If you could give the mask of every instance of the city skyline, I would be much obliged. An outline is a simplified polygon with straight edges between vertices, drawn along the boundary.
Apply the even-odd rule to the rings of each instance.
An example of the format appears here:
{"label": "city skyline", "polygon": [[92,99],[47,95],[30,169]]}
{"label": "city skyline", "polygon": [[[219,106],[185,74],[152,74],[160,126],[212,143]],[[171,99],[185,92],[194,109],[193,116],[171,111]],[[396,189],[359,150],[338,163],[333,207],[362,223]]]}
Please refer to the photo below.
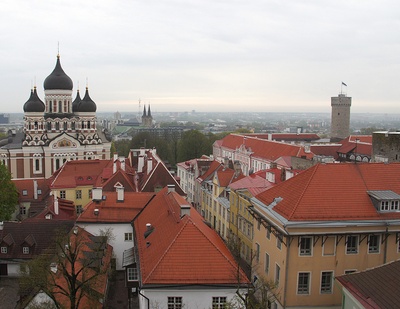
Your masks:
{"label": "city skyline", "polygon": [[53,69],[59,51],[63,69],[74,81],[74,97],[78,88],[83,93],[87,84],[92,98],[96,102],[99,112],[138,112],[138,102],[151,105],[152,112],[179,111],[195,111],[304,112],[331,112],[330,97],[335,96],[342,90],[353,98],[351,112],[396,113],[400,94],[398,83],[400,45],[394,34],[399,30],[400,4],[394,1],[351,2],[341,1],[330,2],[308,1],[254,1],[250,4],[244,1],[193,1],[187,2],[176,0],[142,2],[134,1],[101,1],[80,3],[76,1],[42,1],[38,3],[18,0],[3,3],[0,15],[4,45],[0,54],[1,67],[0,78],[3,96],[0,112],[19,113],[29,97],[31,86],[36,85],[40,99],[44,99],[43,82]]}

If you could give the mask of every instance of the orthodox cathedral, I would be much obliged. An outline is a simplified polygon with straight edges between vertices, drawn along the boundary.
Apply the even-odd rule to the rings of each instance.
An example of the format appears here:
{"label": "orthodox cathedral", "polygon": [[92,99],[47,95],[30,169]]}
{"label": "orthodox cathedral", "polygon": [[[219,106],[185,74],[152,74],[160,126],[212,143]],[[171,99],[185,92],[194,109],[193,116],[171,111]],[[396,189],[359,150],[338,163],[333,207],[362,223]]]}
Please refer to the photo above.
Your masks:
{"label": "orthodox cathedral", "polygon": [[14,178],[48,178],[68,160],[77,160],[110,159],[111,140],[101,128],[97,127],[96,116],[96,103],[89,97],[88,86],[82,99],[78,89],[75,99],[72,101],[73,84],[72,80],[62,69],[59,55],[57,55],[56,65],[53,71],[44,81],[44,103],[38,96],[35,86],[23,107],[24,115],[24,125],[23,132],[10,135],[8,139],[0,145],[0,161],[7,165]]}

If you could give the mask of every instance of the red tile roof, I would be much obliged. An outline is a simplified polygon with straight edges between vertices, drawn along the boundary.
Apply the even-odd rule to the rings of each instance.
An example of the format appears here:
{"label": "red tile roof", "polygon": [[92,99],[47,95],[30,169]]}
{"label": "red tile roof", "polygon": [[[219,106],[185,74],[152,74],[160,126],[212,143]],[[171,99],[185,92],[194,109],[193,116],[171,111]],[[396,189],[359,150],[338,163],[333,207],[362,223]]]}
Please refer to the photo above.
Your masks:
{"label": "red tile roof", "polygon": [[111,175],[112,173],[112,160],[73,160],[65,163],[52,177],[50,186],[53,188],[74,188],[80,185],[93,185],[93,187],[104,171],[105,168],[111,168]]}
{"label": "red tile roof", "polygon": [[259,134],[260,133],[248,134],[246,132],[245,136],[254,137],[262,139],[269,139],[279,141],[312,141],[319,140],[320,138],[317,134],[313,133],[279,133],[263,134],[265,133]]}
{"label": "red tile roof", "polygon": [[[266,170],[263,170],[250,175],[232,183],[229,186],[232,190],[245,189],[249,190],[253,195],[254,196],[270,188],[275,185],[274,183],[270,182],[266,179]],[[275,175],[275,177],[280,177],[280,169],[279,171],[279,175]]]}
{"label": "red tile roof", "polygon": [[226,148],[231,150],[235,150],[244,145],[248,151],[253,152],[252,156],[268,160],[273,161],[283,156],[288,156],[303,157],[309,159],[313,158],[313,154],[309,152],[306,152],[303,146],[296,145],[273,141],[266,140],[248,136],[248,137],[240,135],[234,134],[230,134],[223,138],[222,141],[221,148]]}
{"label": "red tile roof", "polygon": [[211,162],[211,164],[207,171],[202,175],[198,177],[198,181],[201,182],[207,179],[215,173],[219,168],[223,166],[221,163],[215,160]]}
{"label": "red tile roof", "polygon": [[[49,181],[45,179],[41,178],[43,179],[14,179],[12,180],[16,187],[19,193],[19,202],[32,201],[40,201],[47,197],[48,193],[50,192],[49,185]],[[37,184],[37,190],[40,190],[36,200],[35,199],[34,192],[35,184],[34,186],[35,181]],[[26,195],[23,194],[23,191],[26,191]]]}
{"label": "red tile roof", "polygon": [[337,277],[335,278],[366,308],[385,308],[389,309],[394,308],[398,308],[400,303],[400,295],[399,291],[400,279],[400,260],[399,260],[361,272],[354,273]]}
{"label": "red tile roof", "polygon": [[345,154],[353,151],[358,154],[365,154],[363,155],[371,156],[372,152],[372,135],[364,136],[360,135],[358,136],[352,135],[343,140],[339,143],[343,145],[338,149],[338,153],[345,153]]}
{"label": "red tile roof", "polygon": [[314,145],[310,145],[310,150],[316,155],[332,156],[336,161],[339,158],[338,151],[341,146],[341,144],[318,144]]}
{"label": "red tile roof", "polygon": [[[106,199],[98,202],[94,201],[90,202],[85,208],[82,214],[78,217],[77,222],[79,223],[88,222],[95,223],[97,222],[102,223],[106,222],[111,223],[130,223],[133,219],[143,208],[154,195],[154,192],[124,192],[124,202],[117,202],[117,192],[102,192],[105,197],[106,195]],[[95,209],[98,209],[98,215],[95,214]]]}
{"label": "red tile roof", "polygon": [[245,177],[245,176],[241,174],[239,175],[235,175],[235,171],[233,169],[227,168],[222,168],[224,169],[220,169],[216,172],[216,176],[218,180],[220,188],[221,187],[226,187],[233,182],[237,181]]}
{"label": "red tile roof", "polygon": [[266,205],[270,205],[278,197],[284,198],[272,209],[290,221],[304,221],[319,220],[323,221],[334,220],[372,220],[400,218],[400,213],[396,212],[381,213],[376,210],[367,192],[371,190],[392,190],[400,195],[400,183],[397,178],[400,173],[400,163],[391,164],[371,163],[347,164],[322,164],[316,165],[288,180],[256,196],[256,198]]}
{"label": "red tile roof", "polygon": [[[140,271],[143,285],[161,284],[166,285],[185,285],[198,284],[221,285],[238,285],[238,280],[236,275],[238,267],[233,257],[223,241],[216,232],[205,224],[202,217],[191,207],[189,215],[180,216],[180,205],[188,205],[187,201],[175,192],[168,193],[167,189],[163,189],[156,196],[143,210],[134,221],[134,226],[136,234],[136,241],[139,253]],[[248,281],[244,273],[240,269],[240,283],[247,285]],[[150,223],[154,230],[145,238],[146,223]]]}

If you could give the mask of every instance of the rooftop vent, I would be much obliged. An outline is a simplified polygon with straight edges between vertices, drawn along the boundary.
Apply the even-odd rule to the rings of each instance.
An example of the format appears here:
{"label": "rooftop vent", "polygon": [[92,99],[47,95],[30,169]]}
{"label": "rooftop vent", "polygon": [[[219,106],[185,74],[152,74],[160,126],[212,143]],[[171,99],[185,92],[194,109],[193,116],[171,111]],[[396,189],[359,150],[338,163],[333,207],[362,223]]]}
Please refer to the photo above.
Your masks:
{"label": "rooftop vent", "polygon": [[169,184],[167,186],[168,190],[168,194],[170,192],[175,192],[175,185],[173,184]]}
{"label": "rooftop vent", "polygon": [[97,208],[95,209],[94,210],[94,215],[98,216],[99,214],[99,209]]}

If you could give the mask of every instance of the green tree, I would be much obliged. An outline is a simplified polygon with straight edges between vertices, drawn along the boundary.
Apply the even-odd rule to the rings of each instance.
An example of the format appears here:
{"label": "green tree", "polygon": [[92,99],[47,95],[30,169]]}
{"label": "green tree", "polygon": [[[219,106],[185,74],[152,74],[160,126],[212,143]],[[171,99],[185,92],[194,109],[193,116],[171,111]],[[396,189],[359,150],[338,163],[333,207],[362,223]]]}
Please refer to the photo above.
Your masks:
{"label": "green tree", "polygon": [[18,204],[18,192],[15,185],[11,180],[11,175],[6,166],[0,163],[0,221],[10,220],[11,216],[14,212],[17,204]]}
{"label": "green tree", "polygon": [[203,154],[208,155],[212,152],[212,143],[210,139],[198,130],[191,130],[183,133],[181,139],[178,143],[178,154],[177,158],[179,162],[201,157]]}

